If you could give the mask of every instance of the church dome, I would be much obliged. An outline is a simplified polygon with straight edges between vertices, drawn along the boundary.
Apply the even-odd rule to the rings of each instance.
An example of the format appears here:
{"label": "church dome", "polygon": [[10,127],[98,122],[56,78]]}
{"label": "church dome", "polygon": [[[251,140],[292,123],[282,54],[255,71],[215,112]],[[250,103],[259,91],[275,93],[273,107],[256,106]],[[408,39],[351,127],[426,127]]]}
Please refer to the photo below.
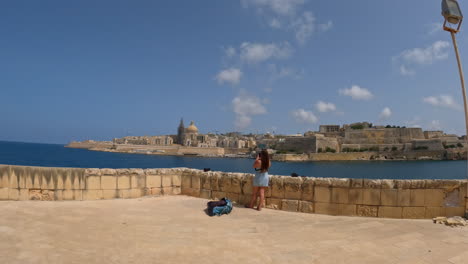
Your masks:
{"label": "church dome", "polygon": [[195,126],[193,121],[191,121],[190,125],[187,127],[186,132],[187,133],[198,133],[198,128]]}

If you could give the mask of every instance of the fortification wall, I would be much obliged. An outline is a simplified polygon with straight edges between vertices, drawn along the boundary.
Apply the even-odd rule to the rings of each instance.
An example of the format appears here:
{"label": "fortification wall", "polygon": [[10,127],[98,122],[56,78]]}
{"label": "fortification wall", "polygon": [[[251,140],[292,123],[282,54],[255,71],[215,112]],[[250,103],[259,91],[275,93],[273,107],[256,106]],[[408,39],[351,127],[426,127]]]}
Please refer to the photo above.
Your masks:
{"label": "fortification wall", "polygon": [[[206,172],[199,170],[183,168],[165,169],[86,169],[31,167],[0,165],[0,200],[88,200],[126,198],[135,198],[150,195],[174,195],[181,194],[208,199],[217,199],[226,197],[239,204],[246,204],[251,198],[253,174],[240,173]],[[466,194],[466,180],[375,180],[365,179],[294,177],[272,175],[266,195],[266,207],[286,211],[335,215],[398,218],[430,218],[438,216],[463,216],[468,207],[464,198]]]}
{"label": "fortification wall", "polygon": [[349,129],[345,131],[345,135],[344,142],[346,144],[398,144],[405,143],[409,142],[414,139],[423,139],[425,138],[421,128],[370,128],[368,129],[363,129],[359,130]]}

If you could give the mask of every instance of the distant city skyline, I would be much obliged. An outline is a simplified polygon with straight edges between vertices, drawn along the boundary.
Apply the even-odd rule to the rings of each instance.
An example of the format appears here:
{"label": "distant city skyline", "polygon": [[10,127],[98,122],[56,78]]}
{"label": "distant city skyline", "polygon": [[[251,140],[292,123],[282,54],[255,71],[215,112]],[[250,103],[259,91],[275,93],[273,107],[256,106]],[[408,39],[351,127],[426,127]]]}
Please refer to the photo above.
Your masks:
{"label": "distant city skyline", "polygon": [[[64,143],[89,139],[106,140],[127,136],[160,135],[176,134],[181,117],[187,123],[193,120],[202,133],[214,132],[223,133],[227,132],[292,134],[318,130],[319,125],[340,125],[366,121],[379,125],[397,125],[464,135],[465,128],[459,78],[450,35],[442,30],[443,19],[440,13],[440,1],[376,1],[248,0],[186,1],[178,0],[165,2],[89,1],[69,2],[47,0],[25,3],[14,1],[0,3],[0,33],[4,40],[0,44],[0,83],[2,99],[0,106],[0,140],[48,143]],[[468,37],[462,29],[458,37],[462,62],[468,63]],[[460,2],[462,10],[468,7]]]}

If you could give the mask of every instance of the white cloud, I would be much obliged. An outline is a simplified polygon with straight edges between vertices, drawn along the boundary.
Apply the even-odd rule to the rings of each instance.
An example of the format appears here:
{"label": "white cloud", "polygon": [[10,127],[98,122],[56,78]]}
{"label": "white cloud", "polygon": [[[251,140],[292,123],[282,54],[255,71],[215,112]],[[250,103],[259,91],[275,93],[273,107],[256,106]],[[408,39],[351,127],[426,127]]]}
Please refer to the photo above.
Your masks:
{"label": "white cloud", "polygon": [[322,102],[324,101],[318,101],[315,106],[319,112],[325,112],[334,111],[336,110],[336,106],[332,103]]}
{"label": "white cloud", "polygon": [[416,116],[411,120],[407,121],[404,122],[404,123],[406,127],[410,127],[421,128],[422,126],[420,125],[421,121],[420,117]]}
{"label": "white cloud", "polygon": [[435,23],[432,23],[428,25],[429,29],[428,33],[429,35],[433,35],[439,32],[442,32],[443,31],[443,27],[442,23],[438,22],[433,22]]}
{"label": "white cloud", "polygon": [[295,69],[290,67],[277,66],[276,64],[270,64],[266,67],[271,75],[271,81],[275,81],[282,78],[287,78],[289,77],[296,80],[302,78],[303,74],[303,70],[301,71]]}
{"label": "white cloud", "polygon": [[415,72],[413,70],[409,69],[404,65],[401,65],[400,68],[400,73],[405,76],[411,76],[415,74]]}
{"label": "white cloud", "polygon": [[236,54],[237,53],[235,48],[231,46],[228,47],[224,49],[224,50],[226,57],[230,58],[235,56]]}
{"label": "white cloud", "polygon": [[333,27],[333,22],[331,21],[326,22],[328,23],[323,24],[319,24],[318,27],[321,31],[325,32],[329,30]]}
{"label": "white cloud", "polygon": [[292,28],[293,28],[295,32],[295,36],[297,40],[300,44],[304,44],[308,40],[315,30],[315,20],[316,20],[312,13],[308,11],[306,11],[292,23]]}
{"label": "white cloud", "polygon": [[273,28],[279,29],[282,28],[282,24],[279,20],[279,19],[274,18],[270,20],[269,25]]}
{"label": "white cloud", "polygon": [[239,83],[242,76],[242,73],[240,69],[234,68],[230,68],[225,70],[224,70],[217,74],[217,75],[215,78],[219,84],[228,83],[234,85]]}
{"label": "white cloud", "polygon": [[397,56],[393,57],[393,61],[401,62],[400,73],[403,75],[414,75],[414,71],[408,69],[407,65],[428,65],[432,64],[437,61],[443,60],[448,58],[448,49],[450,45],[448,41],[436,41],[431,45],[425,48],[421,48],[407,49],[402,52]]}
{"label": "white cloud", "polygon": [[392,111],[389,109],[391,108],[385,107],[382,111],[380,115],[379,116],[380,120],[385,120],[389,118],[392,114]]}
{"label": "white cloud", "polygon": [[250,125],[252,120],[251,116],[256,115],[264,114],[267,112],[266,109],[259,98],[254,96],[249,96],[244,94],[234,98],[232,102],[233,110],[236,116],[235,125],[237,129],[244,129]]}
{"label": "white cloud", "polygon": [[448,56],[447,48],[449,47],[449,42],[445,41],[437,41],[430,46],[424,49],[420,48],[416,48],[403,51],[400,56],[404,61],[408,63],[419,64],[432,64],[434,61],[446,59]]}
{"label": "white cloud", "polygon": [[429,126],[429,129],[434,130],[442,130],[442,127],[439,120],[432,120]]}
{"label": "white cloud", "polygon": [[257,7],[261,13],[264,9],[268,9],[278,15],[285,16],[289,16],[294,15],[296,11],[299,7],[305,3],[305,0],[242,0],[243,7],[247,7],[251,5]]}
{"label": "white cloud", "polygon": [[269,43],[267,44],[257,43],[243,42],[240,47],[240,54],[241,60],[245,61],[249,63],[256,63],[264,61],[270,59],[282,59],[290,57],[293,51],[291,45],[287,42],[280,44]]}
{"label": "white cloud", "polygon": [[443,107],[455,109],[461,109],[460,105],[458,105],[455,101],[452,96],[448,95],[440,95],[438,96],[433,96],[425,97],[423,98],[423,102],[424,102],[437,107]]}
{"label": "white cloud", "polygon": [[297,122],[304,123],[312,124],[317,122],[318,120],[318,118],[312,113],[314,112],[303,110],[305,109],[297,109],[292,112],[292,116],[294,117]]}
{"label": "white cloud", "polygon": [[354,100],[369,100],[373,98],[373,95],[368,89],[362,88],[356,85],[354,85],[350,88],[340,89],[339,92],[339,94],[347,96],[349,96]]}

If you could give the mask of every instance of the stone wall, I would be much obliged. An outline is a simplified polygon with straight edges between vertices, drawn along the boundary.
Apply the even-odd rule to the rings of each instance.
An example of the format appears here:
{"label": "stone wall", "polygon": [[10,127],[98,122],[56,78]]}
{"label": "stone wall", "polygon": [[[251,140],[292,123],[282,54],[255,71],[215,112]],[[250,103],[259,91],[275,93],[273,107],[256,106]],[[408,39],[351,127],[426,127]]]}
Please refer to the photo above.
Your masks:
{"label": "stone wall", "polygon": [[148,195],[175,194],[181,194],[180,184],[183,169],[89,169],[33,167],[0,165],[0,200],[89,200],[123,198],[135,198]]}
{"label": "stone wall", "polygon": [[[238,204],[246,204],[251,199],[253,174],[216,172],[183,168],[165,169],[90,169],[33,167],[0,165],[0,200],[88,200],[126,198],[135,198],[151,195],[176,195],[180,194],[209,199],[229,198]],[[431,218],[437,216],[463,216],[468,207],[464,197],[466,196],[466,180],[384,180],[333,178],[325,178],[277,176],[271,175],[270,185],[266,193],[266,207],[274,209],[296,212],[336,215],[377,217],[398,218]]]}

